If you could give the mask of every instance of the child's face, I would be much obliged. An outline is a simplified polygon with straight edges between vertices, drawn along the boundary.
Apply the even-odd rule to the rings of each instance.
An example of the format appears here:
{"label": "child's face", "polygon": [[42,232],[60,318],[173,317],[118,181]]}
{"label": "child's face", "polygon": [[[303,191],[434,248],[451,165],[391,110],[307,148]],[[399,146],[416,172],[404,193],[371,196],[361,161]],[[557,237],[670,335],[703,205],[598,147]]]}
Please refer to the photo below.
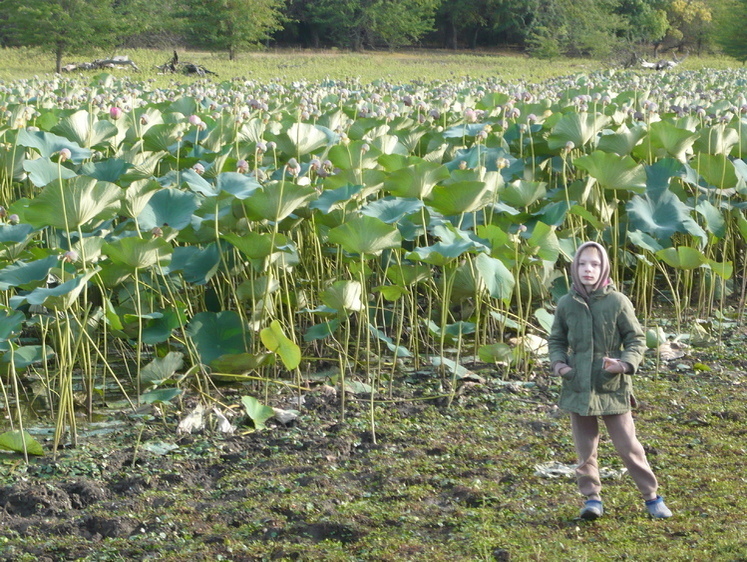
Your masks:
{"label": "child's face", "polygon": [[592,289],[598,282],[601,274],[602,264],[601,256],[596,248],[590,247],[583,250],[579,257],[578,264],[578,275],[585,288]]}

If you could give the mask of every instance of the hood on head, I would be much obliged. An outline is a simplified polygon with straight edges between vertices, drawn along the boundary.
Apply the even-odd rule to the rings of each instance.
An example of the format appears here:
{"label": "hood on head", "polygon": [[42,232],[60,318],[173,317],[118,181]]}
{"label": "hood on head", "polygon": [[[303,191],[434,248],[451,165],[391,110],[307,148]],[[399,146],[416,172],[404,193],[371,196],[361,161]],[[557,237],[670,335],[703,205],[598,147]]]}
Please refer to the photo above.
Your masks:
{"label": "hood on head", "polygon": [[[610,277],[610,262],[606,250],[601,244],[594,242],[587,242],[579,246],[574,256],[571,266],[571,270],[572,286],[575,291],[584,296],[588,296],[589,293],[597,290],[601,287],[605,286],[611,282]],[[587,291],[578,274],[579,257],[583,251],[591,247],[596,248],[599,253],[601,261],[601,269],[599,278],[596,284],[592,287],[591,291]]]}

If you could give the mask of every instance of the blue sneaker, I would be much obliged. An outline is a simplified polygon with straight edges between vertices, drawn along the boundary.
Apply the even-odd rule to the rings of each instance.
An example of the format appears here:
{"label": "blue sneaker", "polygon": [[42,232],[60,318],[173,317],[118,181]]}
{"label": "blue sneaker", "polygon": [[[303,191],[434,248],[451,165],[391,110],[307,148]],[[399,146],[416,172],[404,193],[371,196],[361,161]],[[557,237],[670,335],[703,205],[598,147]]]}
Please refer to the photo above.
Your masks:
{"label": "blue sneaker", "polygon": [[661,519],[668,518],[672,517],[672,513],[670,509],[666,506],[662,497],[657,495],[656,499],[648,500],[645,503],[646,507],[650,516],[654,518]]}
{"label": "blue sneaker", "polygon": [[584,520],[591,521],[595,520],[603,515],[604,511],[602,501],[598,500],[587,500],[584,505],[584,506],[580,512],[580,518]]}

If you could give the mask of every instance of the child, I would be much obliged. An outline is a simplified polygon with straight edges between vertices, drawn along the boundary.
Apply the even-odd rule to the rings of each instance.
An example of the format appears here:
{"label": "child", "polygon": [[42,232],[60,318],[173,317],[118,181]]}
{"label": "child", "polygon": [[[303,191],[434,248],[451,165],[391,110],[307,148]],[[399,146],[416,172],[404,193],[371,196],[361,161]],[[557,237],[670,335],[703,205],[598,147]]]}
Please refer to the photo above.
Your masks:
{"label": "child", "polygon": [[592,521],[604,513],[600,494],[601,488],[597,459],[599,436],[598,416],[602,418],[613,444],[642,495],[649,514],[655,518],[667,518],[673,515],[657,492],[657,480],[647,461],[644,449],[636,436],[631,407],[635,402],[632,391],[632,378],[645,352],[645,338],[630,300],[615,289],[609,276],[609,259],[604,248],[595,242],[586,242],[578,248],[571,266],[572,288],[559,300],[549,340],[549,358],[555,375],[563,378],[559,407],[570,412],[573,439],[578,457],[576,472],[579,490],[587,498],[579,517]]}

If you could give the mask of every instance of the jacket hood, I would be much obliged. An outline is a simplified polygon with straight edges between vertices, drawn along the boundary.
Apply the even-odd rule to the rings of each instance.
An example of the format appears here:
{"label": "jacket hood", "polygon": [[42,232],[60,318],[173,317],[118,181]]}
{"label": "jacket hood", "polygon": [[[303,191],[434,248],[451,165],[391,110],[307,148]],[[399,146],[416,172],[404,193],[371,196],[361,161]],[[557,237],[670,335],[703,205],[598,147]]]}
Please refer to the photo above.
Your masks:
{"label": "jacket hood", "polygon": [[[590,294],[611,283],[610,276],[610,262],[606,250],[601,244],[594,242],[587,242],[578,247],[573,259],[570,269],[572,281],[572,288],[584,298],[588,298]],[[578,273],[579,259],[582,252],[588,248],[594,248],[598,251],[601,261],[601,267],[599,279],[589,292],[581,281],[580,277]]]}

